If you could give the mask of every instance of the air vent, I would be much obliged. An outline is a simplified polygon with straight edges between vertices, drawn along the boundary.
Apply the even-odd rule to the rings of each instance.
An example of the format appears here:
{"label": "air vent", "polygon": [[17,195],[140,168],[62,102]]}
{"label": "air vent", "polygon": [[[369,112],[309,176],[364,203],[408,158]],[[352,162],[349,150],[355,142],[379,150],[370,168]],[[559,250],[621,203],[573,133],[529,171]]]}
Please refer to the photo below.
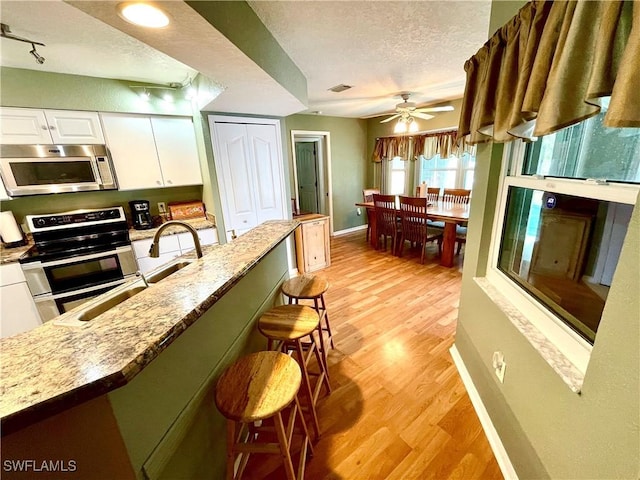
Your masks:
{"label": "air vent", "polygon": [[336,93],[342,92],[351,88],[353,88],[353,86],[348,85],[344,84],[340,84],[338,85],[333,87],[328,90],[335,92]]}

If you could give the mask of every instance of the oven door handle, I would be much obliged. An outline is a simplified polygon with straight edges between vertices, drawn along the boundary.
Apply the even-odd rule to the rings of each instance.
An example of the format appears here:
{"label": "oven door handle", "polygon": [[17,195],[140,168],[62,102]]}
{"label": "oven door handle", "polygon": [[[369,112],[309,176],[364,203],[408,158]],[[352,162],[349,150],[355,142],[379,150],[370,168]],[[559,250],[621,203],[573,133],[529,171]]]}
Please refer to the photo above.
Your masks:
{"label": "oven door handle", "polygon": [[43,295],[34,296],[33,298],[35,303],[46,301],[61,299],[72,296],[81,295],[85,293],[89,293],[97,290],[101,290],[110,287],[115,287],[124,283],[128,282],[131,278],[126,278],[110,282],[101,284],[85,288],[57,294],[52,294],[48,293]]}
{"label": "oven door handle", "polygon": [[102,252],[91,254],[67,258],[65,259],[41,262],[43,261],[31,262],[21,264],[23,270],[39,269],[80,262],[88,260],[111,256],[132,251],[132,247],[130,245],[122,247],[118,247],[107,252]]}

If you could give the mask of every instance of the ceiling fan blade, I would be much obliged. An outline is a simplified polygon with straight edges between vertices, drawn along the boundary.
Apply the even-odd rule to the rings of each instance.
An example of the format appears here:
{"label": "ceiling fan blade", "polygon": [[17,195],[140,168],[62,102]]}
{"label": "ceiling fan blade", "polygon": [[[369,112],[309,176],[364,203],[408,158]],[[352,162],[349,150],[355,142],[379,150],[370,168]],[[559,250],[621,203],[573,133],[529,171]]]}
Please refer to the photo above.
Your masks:
{"label": "ceiling fan blade", "polygon": [[442,106],[440,107],[430,107],[418,108],[413,111],[417,112],[436,112],[453,111],[455,107],[451,106]]}
{"label": "ceiling fan blade", "polygon": [[434,118],[434,116],[432,115],[419,112],[412,112],[412,116],[423,119],[428,120]]}
{"label": "ceiling fan blade", "polygon": [[390,121],[401,116],[401,114],[397,113],[399,114],[395,114],[381,121],[380,123],[385,123]]}

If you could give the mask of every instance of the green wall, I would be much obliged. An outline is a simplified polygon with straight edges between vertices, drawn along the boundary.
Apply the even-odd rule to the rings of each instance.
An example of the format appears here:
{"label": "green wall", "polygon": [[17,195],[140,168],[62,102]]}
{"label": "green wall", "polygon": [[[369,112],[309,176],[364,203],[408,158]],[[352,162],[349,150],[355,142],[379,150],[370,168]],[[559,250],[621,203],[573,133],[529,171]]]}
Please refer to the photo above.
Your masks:
{"label": "green wall", "polygon": [[[163,202],[167,203],[202,199],[202,186],[193,186],[124,191],[104,191],[67,193],[18,197],[1,202],[1,210],[11,210],[19,224],[24,223],[24,216],[30,214],[43,214],[67,211],[85,208],[97,208],[117,206],[123,206],[128,219],[130,219],[129,201],[142,199],[150,201],[151,215],[159,215],[157,208],[157,202]],[[210,212],[209,205],[205,205]]]}
{"label": "green wall", "polygon": [[143,84],[136,82],[57,73],[43,72],[32,70],[0,67],[1,88],[0,103],[3,106],[98,111],[103,112],[125,112],[147,114],[164,114],[192,116],[191,102],[178,98],[173,104],[168,104],[153,95],[148,102],[140,99],[136,91],[129,87]]}
{"label": "green wall", "polygon": [[[640,303],[638,298],[640,290],[640,208],[635,208],[609,295],[580,395],[573,393],[490,298],[478,287],[473,278],[485,275],[498,191],[502,145],[484,145],[479,147],[465,258],[458,324],[455,344],[469,372],[496,429],[520,478],[604,479],[639,478],[640,425]],[[516,13],[522,2],[494,2],[492,9],[492,31],[496,28],[497,18],[504,22]],[[507,367],[504,384],[498,382],[491,365],[492,353],[498,349],[504,353]]]}
{"label": "green wall", "polygon": [[334,232],[363,225],[365,217],[357,215],[355,203],[362,200],[362,190],[367,187],[367,179],[372,166],[370,160],[366,157],[367,145],[367,120],[323,116],[297,114],[285,118],[287,136],[286,140],[289,170],[293,172],[292,159],[291,130],[326,131],[330,133],[331,141],[331,172]]}

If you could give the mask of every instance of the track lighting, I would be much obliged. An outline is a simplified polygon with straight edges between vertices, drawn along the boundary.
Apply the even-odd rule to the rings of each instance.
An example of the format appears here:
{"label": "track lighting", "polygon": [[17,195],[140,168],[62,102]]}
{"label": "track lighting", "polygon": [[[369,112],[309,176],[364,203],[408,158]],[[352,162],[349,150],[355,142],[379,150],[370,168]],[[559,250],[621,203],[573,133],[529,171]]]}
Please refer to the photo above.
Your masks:
{"label": "track lighting", "polygon": [[45,62],[45,58],[38,54],[36,50],[36,45],[45,46],[43,43],[35,41],[21,37],[12,34],[9,25],[2,23],[0,26],[1,28],[0,35],[2,38],[6,38],[12,40],[28,43],[32,44],[32,50],[28,51],[33,56],[38,64],[42,64]]}
{"label": "track lighting", "polygon": [[32,43],[32,49],[29,53],[34,56],[36,61],[38,64],[42,64],[45,62],[45,58],[38,54],[38,53],[36,50],[35,44]]}
{"label": "track lighting", "polygon": [[129,87],[135,91],[141,90],[138,94],[140,98],[146,101],[150,100],[152,94],[168,103],[172,103],[177,99],[176,92],[182,91],[185,99],[190,100],[196,93],[190,82],[184,85],[182,83],[172,82],[165,86],[161,85],[133,85]]}

